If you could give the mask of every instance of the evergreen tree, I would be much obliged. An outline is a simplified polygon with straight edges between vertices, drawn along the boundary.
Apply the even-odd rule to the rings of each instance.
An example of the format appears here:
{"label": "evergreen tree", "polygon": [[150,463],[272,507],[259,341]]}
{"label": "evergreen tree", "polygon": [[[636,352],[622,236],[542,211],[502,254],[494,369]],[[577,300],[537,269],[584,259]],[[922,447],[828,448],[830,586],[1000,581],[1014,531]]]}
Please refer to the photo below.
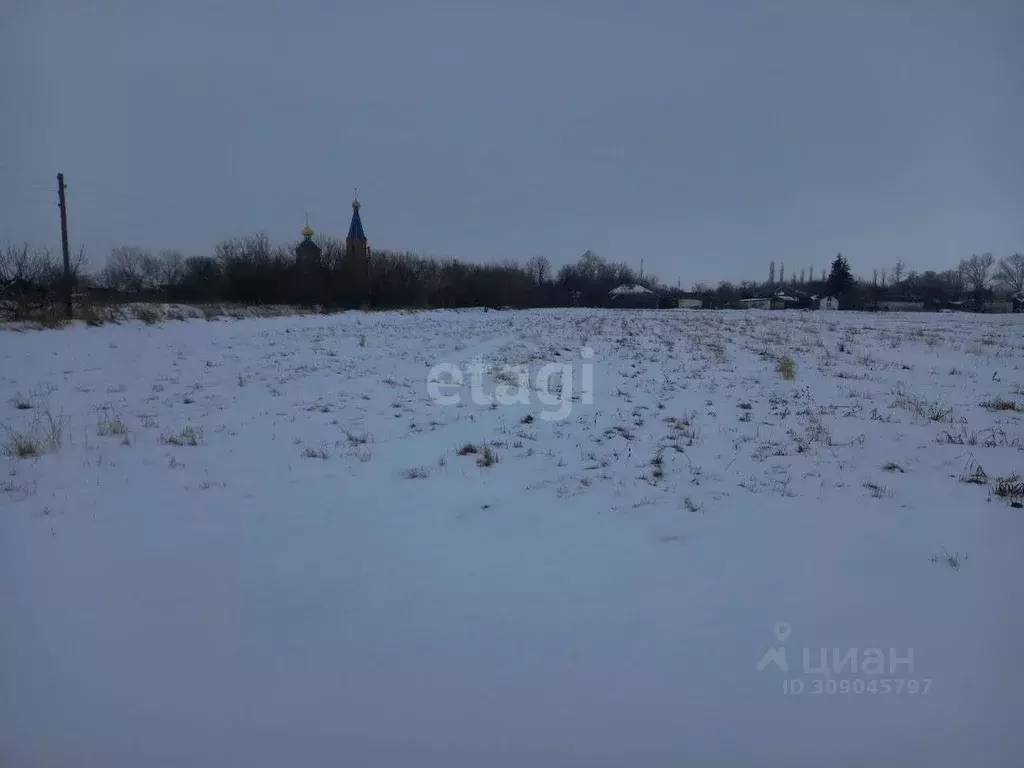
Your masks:
{"label": "evergreen tree", "polygon": [[832,263],[831,270],[828,280],[828,288],[830,293],[834,296],[840,296],[844,295],[853,287],[854,279],[848,261],[844,258],[840,252]]}

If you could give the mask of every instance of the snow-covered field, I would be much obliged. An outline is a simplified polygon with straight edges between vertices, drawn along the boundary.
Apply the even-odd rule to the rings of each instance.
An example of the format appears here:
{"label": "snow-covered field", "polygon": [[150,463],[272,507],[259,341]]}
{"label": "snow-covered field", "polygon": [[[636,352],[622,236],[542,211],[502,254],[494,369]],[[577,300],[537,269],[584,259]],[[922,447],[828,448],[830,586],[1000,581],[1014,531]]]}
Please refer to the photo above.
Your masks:
{"label": "snow-covered field", "polygon": [[[0,335],[0,581],[0,764],[7,766],[337,766],[1024,765],[1020,699],[1024,686],[1024,509],[1019,508],[1024,461],[1024,316],[915,315],[836,313],[551,310],[518,312],[448,311],[130,324]],[[498,390],[517,381],[505,364],[529,366],[527,389]],[[540,392],[535,374],[548,363],[552,387]],[[464,386],[442,386],[456,368]]]}

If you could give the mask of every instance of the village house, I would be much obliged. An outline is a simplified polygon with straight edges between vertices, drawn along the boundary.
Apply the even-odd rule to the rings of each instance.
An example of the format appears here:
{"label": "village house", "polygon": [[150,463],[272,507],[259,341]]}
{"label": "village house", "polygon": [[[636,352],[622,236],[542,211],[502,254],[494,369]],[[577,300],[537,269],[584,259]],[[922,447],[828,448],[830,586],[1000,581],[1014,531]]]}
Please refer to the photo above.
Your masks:
{"label": "village house", "polygon": [[784,289],[780,288],[769,296],[749,298],[739,300],[739,307],[750,309],[812,309],[817,308],[816,297],[795,289]]}
{"label": "village house", "polygon": [[682,309],[702,309],[704,303],[703,299],[699,297],[683,297],[676,300],[676,307]]}
{"label": "village house", "polygon": [[808,309],[817,308],[813,297],[805,292],[790,288],[792,289],[779,289],[771,296],[771,309]]}
{"label": "village house", "polygon": [[998,297],[984,302],[982,306],[982,311],[986,313],[1013,313],[1015,304],[1013,297]]}

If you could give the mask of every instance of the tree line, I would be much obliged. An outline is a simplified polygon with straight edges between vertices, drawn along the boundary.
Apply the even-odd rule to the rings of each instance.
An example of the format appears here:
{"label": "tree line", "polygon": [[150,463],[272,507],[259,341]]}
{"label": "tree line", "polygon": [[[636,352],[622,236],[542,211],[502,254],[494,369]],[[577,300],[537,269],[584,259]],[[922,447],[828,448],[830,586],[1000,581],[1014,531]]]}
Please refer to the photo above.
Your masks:
{"label": "tree line", "polygon": [[[535,256],[522,263],[476,264],[453,258],[440,259],[407,252],[374,249],[368,258],[347,252],[344,240],[323,236],[314,239],[320,253],[314,265],[302,260],[294,247],[274,245],[264,234],[229,239],[218,244],[211,256],[188,256],[176,251],[155,252],[132,246],[114,248],[99,272],[89,272],[84,254],[73,263],[72,274],[75,291],[97,300],[159,299],[174,302],[213,302],[318,306],[327,310],[359,308],[547,307],[572,305],[602,305],[610,290],[623,283],[642,284],[656,291],[667,291],[654,277],[642,277],[626,264],[610,262],[588,250],[576,263],[555,269],[546,257]],[[0,299],[24,315],[48,302],[58,302],[62,283],[62,266],[51,250],[9,245],[0,255]]]}
{"label": "tree line", "polygon": [[816,279],[814,268],[790,272],[787,280],[785,265],[770,262],[767,281],[721,282],[715,288],[701,283],[694,287],[694,294],[704,297],[706,306],[731,306],[743,298],[767,296],[777,292],[796,291],[813,295],[838,297],[844,309],[870,309],[884,301],[909,300],[918,301],[929,307],[959,304],[968,309],[977,309],[998,295],[1018,295],[1024,292],[1024,254],[1017,253],[997,260],[991,253],[975,254],[963,260],[953,269],[919,271],[908,268],[900,259],[889,269],[874,269],[869,279],[855,277],[847,259],[839,253],[833,261],[830,270],[821,269]]}
{"label": "tree line", "polygon": [[[575,262],[555,269],[546,257],[535,256],[521,263],[480,264],[395,251],[373,251],[368,258],[347,252],[342,239],[318,235],[319,256],[314,263],[302,260],[294,246],[274,245],[264,234],[229,239],[218,244],[211,255],[187,256],[177,251],[155,252],[132,246],[114,248],[100,271],[90,271],[84,249],[72,257],[72,281],[76,292],[96,300],[151,300],[318,306],[326,310],[360,308],[404,308],[605,306],[609,291],[621,284],[640,284],[660,294],[663,305],[682,295],[700,296],[707,307],[735,307],[741,298],[764,297],[781,290],[840,297],[843,308],[870,308],[873,303],[887,299],[909,297],[929,303],[960,302],[976,306],[998,292],[1024,292],[1024,255],[1019,253],[997,260],[988,253],[965,259],[953,270],[917,272],[899,262],[866,278],[855,278],[846,257],[836,256],[829,271],[803,268],[798,272],[770,263],[768,281],[721,282],[714,287],[699,283],[687,292],[662,284],[654,275],[641,275],[628,264],[609,261],[588,250]],[[62,261],[47,249],[10,245],[0,252],[0,306],[8,316],[24,317],[60,302],[63,276]]]}

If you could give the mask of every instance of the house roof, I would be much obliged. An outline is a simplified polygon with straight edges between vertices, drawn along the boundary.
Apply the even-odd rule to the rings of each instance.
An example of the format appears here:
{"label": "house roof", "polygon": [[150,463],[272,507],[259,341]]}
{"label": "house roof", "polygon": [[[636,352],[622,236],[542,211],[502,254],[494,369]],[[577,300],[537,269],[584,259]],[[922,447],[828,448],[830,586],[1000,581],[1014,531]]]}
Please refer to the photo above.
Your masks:
{"label": "house roof", "polygon": [[608,294],[612,296],[631,295],[640,295],[647,294],[654,295],[654,292],[640,285],[623,284],[613,289]]}
{"label": "house roof", "polygon": [[804,291],[793,288],[788,289],[780,288],[775,292],[774,296],[785,301],[797,301],[811,299],[815,297]]}

